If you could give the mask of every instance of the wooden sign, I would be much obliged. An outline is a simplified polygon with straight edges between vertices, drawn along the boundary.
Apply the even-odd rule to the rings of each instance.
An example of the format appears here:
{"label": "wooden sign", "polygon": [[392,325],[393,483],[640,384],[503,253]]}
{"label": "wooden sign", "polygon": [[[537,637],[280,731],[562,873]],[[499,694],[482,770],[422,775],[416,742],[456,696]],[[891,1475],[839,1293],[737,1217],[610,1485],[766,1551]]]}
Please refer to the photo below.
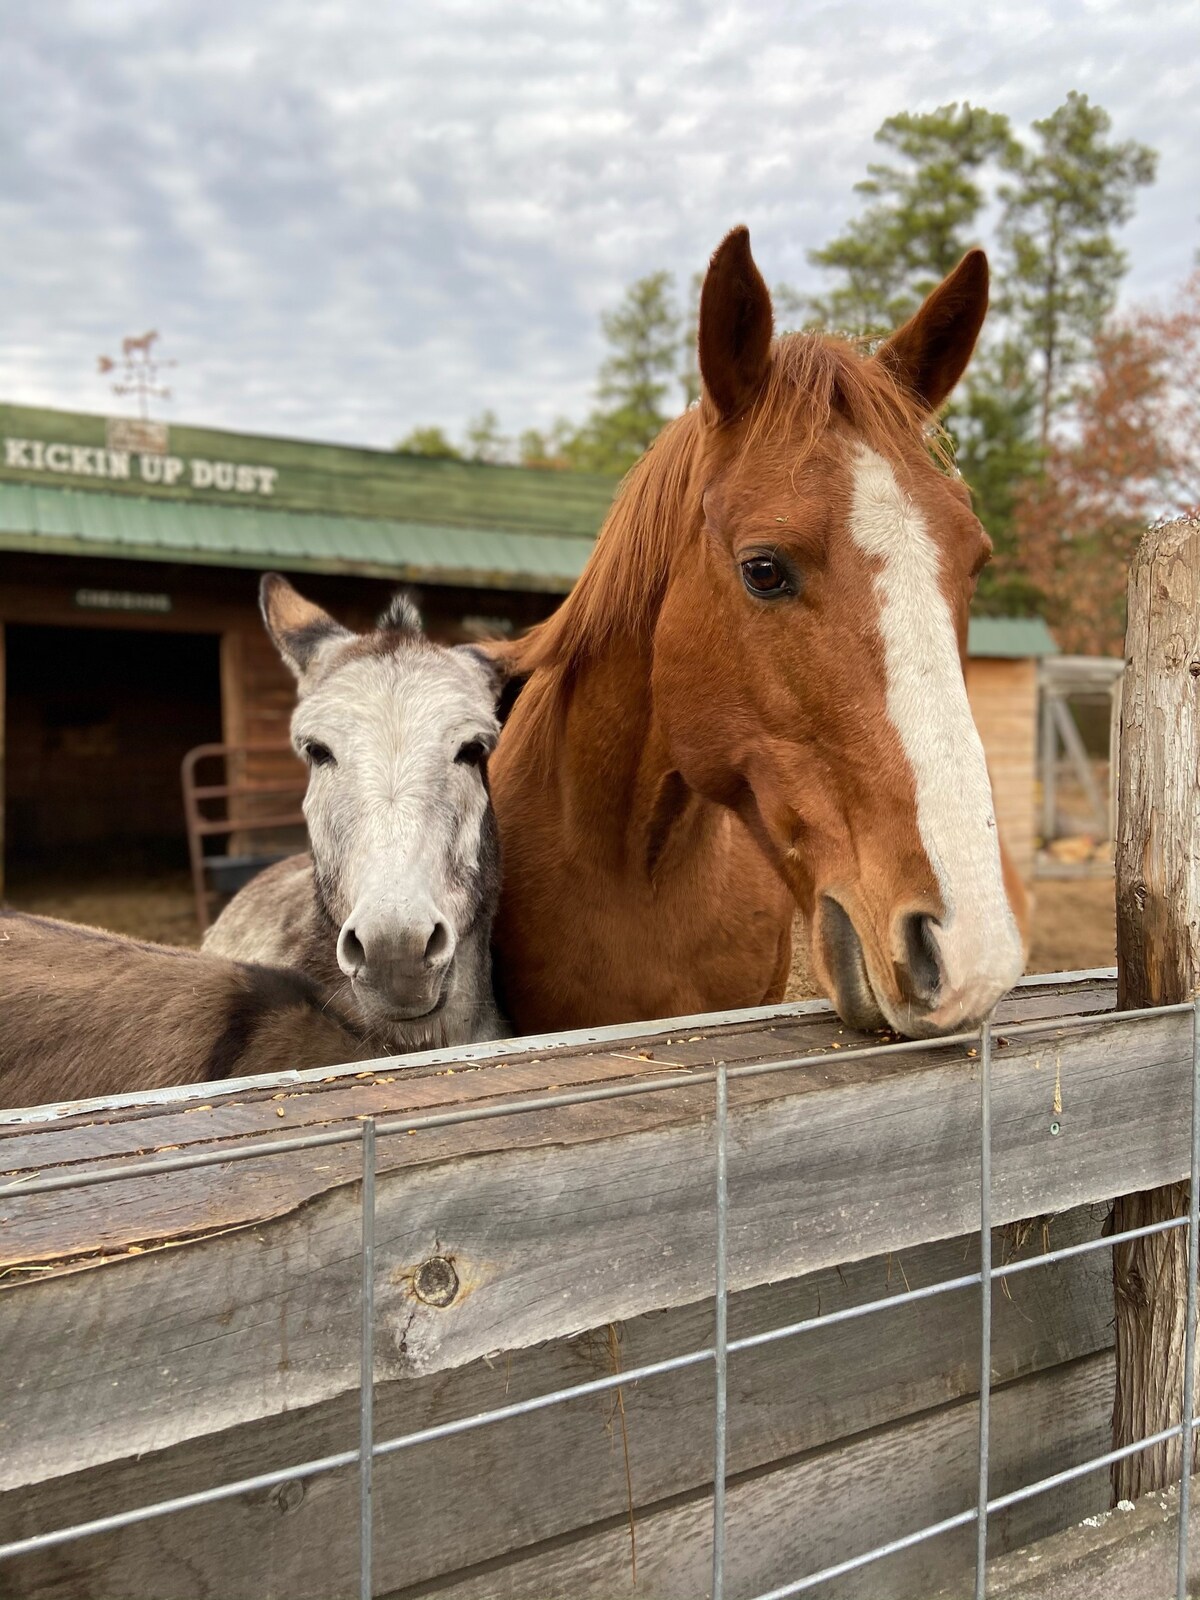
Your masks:
{"label": "wooden sign", "polygon": [[109,449],[159,454],[167,454],[169,449],[169,428],[166,423],[147,419],[119,418],[109,418],[106,422],[106,442]]}
{"label": "wooden sign", "polygon": [[77,607],[84,609],[166,614],[172,611],[172,600],[168,594],[128,591],[80,588],[75,591],[74,602]]}
{"label": "wooden sign", "polygon": [[249,495],[272,496],[279,471],[274,467],[179,455],[10,436],[4,436],[4,466],[28,472],[123,481],[135,480],[148,484],[216,490]]}

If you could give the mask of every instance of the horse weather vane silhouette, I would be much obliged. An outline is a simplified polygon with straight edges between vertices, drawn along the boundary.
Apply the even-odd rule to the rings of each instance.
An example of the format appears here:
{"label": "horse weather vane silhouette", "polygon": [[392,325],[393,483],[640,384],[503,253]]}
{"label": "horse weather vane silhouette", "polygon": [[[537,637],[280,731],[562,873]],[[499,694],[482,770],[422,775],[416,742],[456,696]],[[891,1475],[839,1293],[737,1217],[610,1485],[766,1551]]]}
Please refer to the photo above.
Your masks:
{"label": "horse weather vane silhouette", "polygon": [[160,382],[160,371],[176,366],[175,360],[164,360],[155,356],[153,348],[160,336],[155,329],[138,336],[125,336],[122,341],[122,354],[119,361],[105,355],[98,357],[98,369],[101,375],[119,371],[119,379],[112,384],[113,393],[123,396],[136,395],[140,416],[144,421],[149,419],[149,402],[152,397],[169,401],[172,391]]}

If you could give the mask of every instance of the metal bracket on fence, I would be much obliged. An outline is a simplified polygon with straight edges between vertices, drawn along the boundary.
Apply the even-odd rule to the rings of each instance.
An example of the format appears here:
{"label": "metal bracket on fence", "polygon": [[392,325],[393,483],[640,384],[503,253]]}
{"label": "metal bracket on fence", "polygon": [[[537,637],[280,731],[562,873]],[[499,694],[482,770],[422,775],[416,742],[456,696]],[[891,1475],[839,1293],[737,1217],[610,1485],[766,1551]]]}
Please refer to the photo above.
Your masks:
{"label": "metal bracket on fence", "polygon": [[990,1410],[992,1299],[993,1285],[991,1251],[991,1065],[992,1043],[990,1022],[984,1021],[980,1035],[980,1250],[981,1320],[978,1452],[977,1534],[975,1600],[984,1600],[986,1587],[990,1445]]}
{"label": "metal bracket on fence", "polygon": [[714,1343],[715,1390],[714,1405],[715,1423],[713,1501],[712,1572],[711,1600],[724,1600],[725,1504],[727,1433],[727,1233],[728,1216],[727,1163],[728,1086],[726,1064],[719,1063],[716,1070],[716,1203]]}
{"label": "metal bracket on fence", "polygon": [[376,1129],[375,1119],[367,1119],[362,1126],[362,1173],[361,1194],[362,1216],[360,1412],[360,1600],[371,1600],[373,1592],[372,1562],[373,1542],[373,1515],[372,1492],[374,1438],[373,1406],[374,1390],[374,1322],[375,1280],[374,1247],[375,1223]]}

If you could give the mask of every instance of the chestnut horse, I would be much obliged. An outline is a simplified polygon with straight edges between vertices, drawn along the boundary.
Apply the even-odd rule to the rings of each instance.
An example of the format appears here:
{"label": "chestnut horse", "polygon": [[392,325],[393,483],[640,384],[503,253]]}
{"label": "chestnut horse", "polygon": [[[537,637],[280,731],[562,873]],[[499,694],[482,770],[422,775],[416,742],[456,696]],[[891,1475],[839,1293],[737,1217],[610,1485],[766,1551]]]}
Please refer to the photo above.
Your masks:
{"label": "chestnut horse", "polygon": [[698,335],[702,400],[665,430],[626,480],[578,585],[555,614],[508,650],[510,667],[526,678],[489,771],[506,864],[495,938],[501,998],[521,1033],[773,1003],[785,993],[796,903],[810,920],[814,971],[847,1023],[929,1036],[977,1023],[1023,970],[1024,894],[998,839],[991,785],[962,676],[969,602],[991,548],[962,482],[935,459],[934,417],[967,366],[987,308],[987,258],[974,250],[869,359],[844,342],[811,332],[774,339],[771,299],[740,227],[715,252],[702,289]]}

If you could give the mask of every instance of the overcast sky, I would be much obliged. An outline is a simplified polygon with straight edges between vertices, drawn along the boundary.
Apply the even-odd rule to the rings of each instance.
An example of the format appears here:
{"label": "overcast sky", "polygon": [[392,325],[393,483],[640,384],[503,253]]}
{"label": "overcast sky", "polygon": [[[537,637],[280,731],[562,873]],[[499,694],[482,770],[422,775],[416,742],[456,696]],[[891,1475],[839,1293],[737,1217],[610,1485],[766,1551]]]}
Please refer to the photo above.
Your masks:
{"label": "overcast sky", "polygon": [[1112,112],[1117,137],[1136,137],[1160,151],[1160,174],[1123,238],[1133,260],[1126,298],[1165,294],[1189,269],[1200,241],[1200,96],[1195,91],[1200,22],[1194,0],[995,0],[988,6],[887,0],[763,3],[403,3],[393,0],[60,0],[5,7],[0,48],[1,398],[99,411],[128,408],[109,396],[94,360],[126,334],[157,326],[179,364],[166,417],[242,429],[388,445],[417,422],[455,429],[487,405],[510,431],[585,412],[602,347],[597,318],[633,277],[664,266],[684,285],[732,223],[746,221],[767,280],[817,287],[805,255],[843,224],[884,116],[964,98],[1010,115],[1019,132],[1078,88]]}

